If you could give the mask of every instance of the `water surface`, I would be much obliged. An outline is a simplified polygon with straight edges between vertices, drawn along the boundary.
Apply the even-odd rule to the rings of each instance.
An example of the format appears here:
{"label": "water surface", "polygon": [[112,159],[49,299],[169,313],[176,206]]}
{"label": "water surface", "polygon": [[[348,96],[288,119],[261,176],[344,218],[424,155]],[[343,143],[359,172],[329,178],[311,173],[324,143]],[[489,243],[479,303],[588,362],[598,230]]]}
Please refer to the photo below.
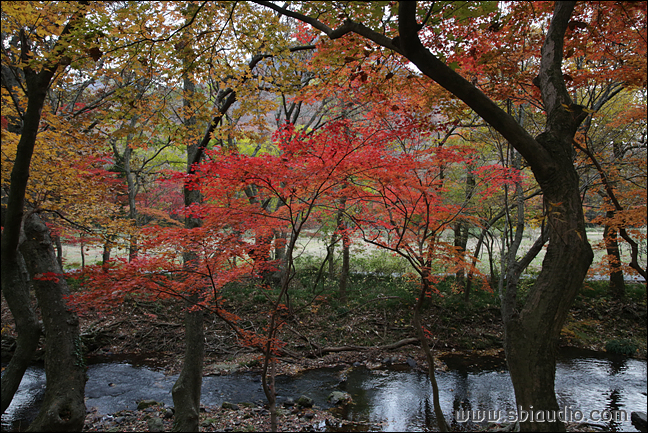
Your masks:
{"label": "water surface", "polygon": [[[322,408],[331,408],[326,398],[334,390],[344,390],[351,394],[354,402],[339,413],[349,420],[380,424],[383,431],[434,431],[436,426],[431,397],[431,386],[426,375],[403,365],[389,369],[371,370],[364,367],[357,367],[345,372],[346,381],[341,381],[341,369],[320,369],[305,372],[293,378],[277,377],[278,402],[305,394],[314,399],[316,405]],[[646,411],[646,361],[603,356],[594,352],[572,352],[563,354],[557,363],[556,388],[559,405],[582,413],[587,421],[591,410],[622,410],[627,411],[628,421],[593,422],[606,425],[613,431],[637,431],[629,421],[630,411]],[[453,416],[459,411],[464,414],[474,411],[499,411],[504,416],[515,409],[512,384],[502,358],[483,358],[447,357],[448,370],[436,372],[442,408],[448,422],[461,429],[466,425]],[[167,376],[151,367],[120,362],[91,365],[88,370],[89,379],[86,385],[86,407],[96,407],[99,414],[111,414],[124,409],[135,409],[138,400],[151,399],[172,405],[171,389],[178,376]],[[246,373],[203,378],[202,405],[220,405],[223,401],[265,403],[259,375]],[[31,367],[25,376],[14,402],[2,417],[2,430],[14,429],[18,422],[33,418],[44,390],[44,375],[42,367]]]}

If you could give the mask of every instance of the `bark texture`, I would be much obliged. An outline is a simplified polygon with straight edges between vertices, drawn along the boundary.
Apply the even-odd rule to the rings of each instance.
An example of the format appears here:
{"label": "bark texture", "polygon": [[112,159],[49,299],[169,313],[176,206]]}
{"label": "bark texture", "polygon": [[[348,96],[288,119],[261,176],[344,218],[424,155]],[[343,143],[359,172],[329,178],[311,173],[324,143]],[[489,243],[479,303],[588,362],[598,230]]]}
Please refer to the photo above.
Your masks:
{"label": "bark texture", "polygon": [[200,400],[202,381],[204,350],[203,310],[191,311],[191,306],[199,300],[195,294],[186,305],[185,319],[185,352],[183,366],[180,376],[173,386],[172,393],[175,411],[173,431],[185,432],[198,431],[199,421]]}
{"label": "bark texture", "polygon": [[3,294],[15,320],[17,334],[16,349],[2,376],[1,383],[1,413],[4,413],[10,404],[26,370],[32,362],[41,334],[41,328],[34,310],[29,292],[29,284],[22,271],[20,263],[22,257],[15,254],[2,262],[2,280]]}
{"label": "bark texture", "polygon": [[63,277],[38,277],[47,273],[62,274],[62,269],[59,267],[49,230],[37,214],[32,214],[25,219],[24,228],[26,239],[20,247],[30,274],[34,276],[33,284],[42,313],[45,332],[45,355],[46,391],[41,409],[35,420],[29,427],[28,431],[81,431],[85,422],[86,410],[84,399],[86,376],[85,372],[86,368],[79,333],[79,323],[77,315],[67,307],[65,298],[69,293],[66,281]]}

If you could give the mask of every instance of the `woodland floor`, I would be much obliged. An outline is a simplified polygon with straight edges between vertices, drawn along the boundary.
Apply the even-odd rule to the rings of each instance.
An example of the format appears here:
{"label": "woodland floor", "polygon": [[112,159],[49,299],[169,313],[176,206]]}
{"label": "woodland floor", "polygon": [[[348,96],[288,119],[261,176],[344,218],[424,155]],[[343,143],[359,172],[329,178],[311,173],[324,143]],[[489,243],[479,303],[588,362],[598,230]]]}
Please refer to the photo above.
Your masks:
{"label": "woodland floor", "polygon": [[[408,357],[415,359],[419,368],[427,369],[424,356],[417,344],[409,342],[415,335],[411,323],[411,313],[408,307],[392,303],[388,297],[378,297],[372,302],[363,302],[350,309],[341,309],[323,300],[286,318],[281,338],[286,342],[285,351],[278,364],[277,374],[296,374],[300,370],[360,362],[371,367],[379,366],[387,357],[394,363],[404,363]],[[120,356],[136,357],[172,374],[179,373],[184,349],[183,344],[182,311],[178,303],[170,300],[147,302],[130,299],[108,313],[81,316],[82,333],[88,356],[96,361],[116,359]],[[646,300],[644,288],[643,301],[612,301],[605,297],[578,296],[561,336],[561,345],[603,351],[609,340],[630,339],[639,346],[635,357],[646,358]],[[435,350],[439,358],[448,353],[503,356],[501,323],[498,307],[454,307],[446,302],[427,305],[425,324],[433,332],[436,339]],[[246,346],[224,322],[213,315],[206,315],[206,340],[205,375],[228,374],[233,371],[247,371],[260,369],[259,352]],[[237,411],[206,407],[201,417],[203,431],[267,431],[269,418],[260,408],[242,407]],[[155,416],[162,418],[166,429],[170,429],[171,418],[164,418],[165,408],[154,407],[141,411],[129,411],[114,415],[120,422],[106,419],[89,412],[84,431],[147,431],[146,419]],[[326,421],[338,423],[330,411],[285,409],[279,419],[281,431],[311,431]],[[256,331],[264,305],[247,302],[233,302],[223,307],[241,317],[240,324],[249,331]],[[13,318],[2,298],[2,358],[12,352],[15,336]],[[397,343],[407,343],[392,350],[376,348]],[[355,350],[339,350],[348,345],[356,346]],[[440,360],[437,369],[446,368]],[[346,425],[345,432],[353,427]]]}

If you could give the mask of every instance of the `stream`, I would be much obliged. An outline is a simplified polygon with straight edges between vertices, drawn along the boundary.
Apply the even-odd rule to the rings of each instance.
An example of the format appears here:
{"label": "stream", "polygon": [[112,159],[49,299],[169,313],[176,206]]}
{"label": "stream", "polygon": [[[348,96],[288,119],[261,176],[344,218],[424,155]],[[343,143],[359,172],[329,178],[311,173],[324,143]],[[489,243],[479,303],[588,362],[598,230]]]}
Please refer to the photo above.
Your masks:
{"label": "stream", "polygon": [[[281,376],[277,378],[278,402],[307,394],[320,408],[330,408],[327,398],[333,390],[342,390],[351,394],[354,403],[340,411],[345,419],[381,424],[383,431],[433,431],[437,428],[432,406],[431,386],[426,375],[410,368],[407,364],[372,370],[359,365],[346,372],[347,381],[340,383],[341,368],[326,368],[307,371],[292,378]],[[637,431],[630,421],[631,411],[646,411],[646,360],[612,357],[597,352],[568,350],[561,352],[557,365],[556,388],[559,405],[576,420],[582,414],[582,420],[605,426],[612,431]],[[437,371],[442,409],[454,428],[464,429],[462,420],[491,411],[490,416],[501,415],[498,421],[505,422],[508,412],[515,409],[513,389],[504,360],[500,358],[450,356],[442,358],[448,367],[446,371]],[[124,409],[135,409],[137,400],[152,399],[172,406],[171,389],[178,376],[166,376],[152,367],[131,362],[105,362],[89,366],[86,388],[86,407],[97,407],[98,413],[111,414]],[[235,373],[228,375],[204,377],[202,391],[202,404],[212,406],[228,401],[233,403],[248,402],[261,404],[265,402],[259,375],[250,373]],[[33,366],[28,370],[11,405],[2,417],[2,431],[21,429],[35,416],[44,392],[45,377],[42,366]],[[592,410],[624,410],[628,419],[604,421],[589,418]]]}

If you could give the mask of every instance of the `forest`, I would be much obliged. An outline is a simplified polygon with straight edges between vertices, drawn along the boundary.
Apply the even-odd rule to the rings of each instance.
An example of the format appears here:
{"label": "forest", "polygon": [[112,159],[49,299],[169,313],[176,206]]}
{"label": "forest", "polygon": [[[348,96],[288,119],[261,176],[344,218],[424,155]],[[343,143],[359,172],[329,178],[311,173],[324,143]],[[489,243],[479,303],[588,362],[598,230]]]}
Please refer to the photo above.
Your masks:
{"label": "forest", "polygon": [[[276,2],[254,1],[126,2],[2,2],[2,239],[2,414],[7,410],[37,353],[44,362],[46,386],[41,408],[28,431],[89,431],[85,387],[88,355],[109,352],[173,352],[178,376],[172,389],[173,409],[167,427],[175,431],[209,431],[201,404],[201,384],[211,365],[235,353],[246,353],[260,378],[269,430],[289,430],[274,379],[288,366],[335,358],[353,364],[359,354],[408,348],[407,362],[420,366],[431,386],[435,431],[462,430],[442,408],[435,371],[442,348],[493,349],[504,357],[518,410],[559,411],[555,387],[558,346],[573,344],[646,358],[647,141],[646,2],[517,2],[469,1]],[[564,431],[570,427],[555,417],[549,425],[521,419],[514,427],[520,431]],[[589,325],[605,316],[615,331]],[[5,338],[12,343],[5,365]]]}

